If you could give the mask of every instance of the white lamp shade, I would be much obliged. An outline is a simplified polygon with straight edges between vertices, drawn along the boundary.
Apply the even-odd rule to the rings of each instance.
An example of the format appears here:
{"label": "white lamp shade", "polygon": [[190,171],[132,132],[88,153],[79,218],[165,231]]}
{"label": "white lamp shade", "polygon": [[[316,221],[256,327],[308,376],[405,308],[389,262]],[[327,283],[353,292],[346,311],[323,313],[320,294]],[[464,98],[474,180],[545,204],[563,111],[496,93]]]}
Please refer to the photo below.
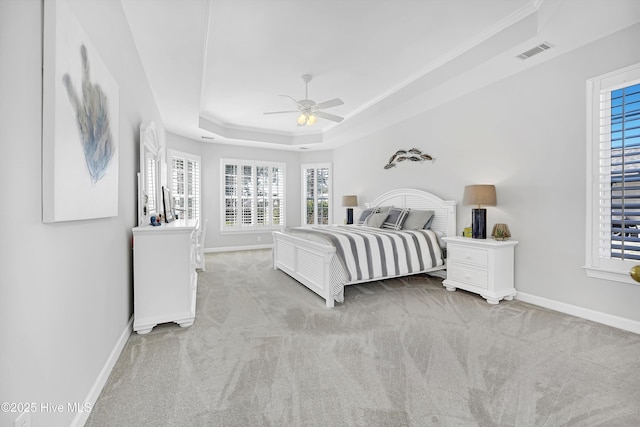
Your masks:
{"label": "white lamp shade", "polygon": [[348,195],[346,196],[342,196],[342,206],[345,207],[353,207],[358,206],[358,202],[357,197],[356,195]]}
{"label": "white lamp shade", "polygon": [[469,185],[465,187],[463,199],[463,205],[488,206],[496,206],[497,202],[495,185]]}

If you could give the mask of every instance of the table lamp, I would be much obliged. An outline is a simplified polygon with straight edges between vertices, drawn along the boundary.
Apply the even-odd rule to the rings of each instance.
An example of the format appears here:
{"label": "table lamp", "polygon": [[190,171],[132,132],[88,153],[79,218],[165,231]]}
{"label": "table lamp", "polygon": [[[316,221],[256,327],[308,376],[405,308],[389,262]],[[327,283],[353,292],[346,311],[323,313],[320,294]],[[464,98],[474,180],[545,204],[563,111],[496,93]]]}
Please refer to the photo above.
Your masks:
{"label": "table lamp", "polygon": [[342,205],[343,207],[347,207],[347,219],[346,224],[353,224],[353,207],[358,206],[358,202],[357,197],[356,195],[348,195],[346,196],[342,196]]}
{"label": "table lamp", "polygon": [[469,185],[465,187],[463,201],[463,205],[473,205],[478,207],[472,209],[472,238],[479,239],[486,239],[486,209],[482,208],[482,206],[496,206],[496,191],[494,185]]}

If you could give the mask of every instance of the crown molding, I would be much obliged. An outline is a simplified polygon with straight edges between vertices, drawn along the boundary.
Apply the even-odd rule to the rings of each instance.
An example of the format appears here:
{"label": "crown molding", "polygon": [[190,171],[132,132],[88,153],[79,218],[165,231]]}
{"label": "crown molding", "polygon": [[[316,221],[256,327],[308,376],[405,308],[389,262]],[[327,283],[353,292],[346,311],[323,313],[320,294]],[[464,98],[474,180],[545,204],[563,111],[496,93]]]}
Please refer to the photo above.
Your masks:
{"label": "crown molding", "polygon": [[319,144],[323,142],[323,133],[316,133],[300,135],[289,133],[268,131],[268,130],[251,128],[219,123],[213,119],[200,114],[198,124],[199,128],[212,133],[224,139],[267,143],[280,145],[291,146],[315,144]]}

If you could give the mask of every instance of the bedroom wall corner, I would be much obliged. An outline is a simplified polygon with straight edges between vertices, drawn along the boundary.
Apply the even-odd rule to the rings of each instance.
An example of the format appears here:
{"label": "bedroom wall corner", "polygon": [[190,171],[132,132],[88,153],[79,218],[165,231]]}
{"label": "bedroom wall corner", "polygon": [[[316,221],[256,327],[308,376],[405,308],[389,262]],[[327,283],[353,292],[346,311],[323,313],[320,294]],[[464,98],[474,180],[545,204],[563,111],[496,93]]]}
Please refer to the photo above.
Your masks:
{"label": "bedroom wall corner", "polygon": [[[246,250],[252,248],[261,248],[272,243],[272,231],[262,232],[221,232],[221,181],[220,160],[223,158],[251,160],[259,160],[271,162],[284,162],[286,169],[286,222],[288,226],[295,226],[300,224],[300,160],[298,152],[214,143],[201,143],[201,148],[202,170],[201,179],[203,183],[201,197],[203,202],[202,209],[203,216],[209,220],[206,238],[206,252],[210,252],[234,250]],[[171,144],[186,138],[179,136],[173,136]]]}

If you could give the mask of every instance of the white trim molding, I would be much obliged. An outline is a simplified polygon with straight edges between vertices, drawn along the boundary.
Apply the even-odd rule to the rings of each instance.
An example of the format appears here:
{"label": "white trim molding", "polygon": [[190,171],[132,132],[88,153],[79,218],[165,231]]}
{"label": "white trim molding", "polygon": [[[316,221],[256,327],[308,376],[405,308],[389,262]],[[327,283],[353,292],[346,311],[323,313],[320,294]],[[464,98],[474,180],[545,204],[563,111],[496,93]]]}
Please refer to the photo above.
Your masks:
{"label": "white trim molding", "polygon": [[70,425],[72,427],[79,427],[84,426],[90,414],[92,409],[95,405],[99,396],[126,344],[132,332],[134,316],[132,315],[116,343],[94,383],[84,400],[83,405],[79,407],[77,412]]}
{"label": "white trim molding", "polygon": [[589,309],[541,297],[525,293],[518,292],[515,298],[520,301],[528,303],[556,311],[620,329],[638,334],[640,334],[640,321],[637,321],[608,314]]}

